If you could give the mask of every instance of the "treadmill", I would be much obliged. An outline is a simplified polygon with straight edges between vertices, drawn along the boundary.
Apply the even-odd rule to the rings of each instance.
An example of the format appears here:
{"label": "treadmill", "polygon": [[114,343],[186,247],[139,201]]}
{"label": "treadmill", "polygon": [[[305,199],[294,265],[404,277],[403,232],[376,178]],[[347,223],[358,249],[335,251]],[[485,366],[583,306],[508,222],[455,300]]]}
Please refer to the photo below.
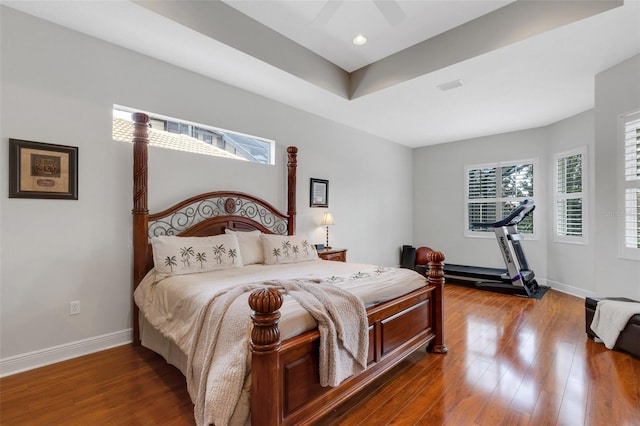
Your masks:
{"label": "treadmill", "polygon": [[472,285],[479,289],[514,295],[540,299],[549,287],[538,285],[535,279],[535,274],[529,267],[521,244],[522,236],[517,230],[517,225],[535,209],[535,204],[529,200],[525,200],[518,205],[508,216],[499,221],[491,223],[485,222],[471,224],[472,228],[492,228],[494,232],[507,269],[490,268],[451,264],[444,264],[444,275],[448,280]]}

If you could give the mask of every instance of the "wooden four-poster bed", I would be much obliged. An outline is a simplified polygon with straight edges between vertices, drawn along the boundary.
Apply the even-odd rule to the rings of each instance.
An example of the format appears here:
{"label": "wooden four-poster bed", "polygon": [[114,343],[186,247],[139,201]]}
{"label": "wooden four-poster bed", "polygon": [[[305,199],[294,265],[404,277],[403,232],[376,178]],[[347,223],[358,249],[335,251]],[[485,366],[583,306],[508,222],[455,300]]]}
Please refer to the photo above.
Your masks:
{"label": "wooden four-poster bed", "polygon": [[[426,346],[432,352],[442,354],[447,352],[443,334],[443,254],[434,250],[429,255],[429,267],[427,280],[422,279],[421,287],[389,300],[367,307],[369,345],[366,370],[345,380],[337,387],[320,387],[318,379],[318,352],[319,330],[313,329],[281,341],[279,327],[280,309],[283,298],[277,289],[266,287],[253,291],[248,298],[253,326],[250,338],[250,416],[252,425],[283,425],[302,424],[316,421],[396,365],[419,348]],[[133,272],[134,292],[154,265],[151,238],[158,235],[175,235],[183,237],[199,237],[225,234],[227,229],[238,231],[258,230],[262,233],[293,236],[295,232],[297,147],[288,147],[287,214],[282,213],[260,198],[243,193],[223,191],[207,193],[190,198],[158,213],[149,214],[147,206],[148,186],[147,148],[149,140],[148,115],[134,112],[133,159]],[[145,321],[134,301],[133,306],[134,344],[145,344],[140,324]],[[156,344],[147,346],[168,358]]]}

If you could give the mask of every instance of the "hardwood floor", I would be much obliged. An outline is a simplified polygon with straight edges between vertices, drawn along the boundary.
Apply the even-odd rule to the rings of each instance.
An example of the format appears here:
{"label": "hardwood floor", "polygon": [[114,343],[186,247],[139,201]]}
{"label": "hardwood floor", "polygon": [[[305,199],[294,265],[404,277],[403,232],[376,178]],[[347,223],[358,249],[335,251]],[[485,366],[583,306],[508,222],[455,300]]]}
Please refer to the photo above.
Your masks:
{"label": "hardwood floor", "polygon": [[[323,425],[572,425],[640,425],[640,359],[624,353],[609,350],[587,339],[584,329],[584,300],[551,290],[539,301],[475,290],[448,284],[445,288],[445,340],[450,352],[445,356],[418,351],[392,371],[319,422]],[[158,356],[143,348],[128,345],[0,379],[0,424],[5,425],[186,425],[194,423],[193,410],[182,375]]]}

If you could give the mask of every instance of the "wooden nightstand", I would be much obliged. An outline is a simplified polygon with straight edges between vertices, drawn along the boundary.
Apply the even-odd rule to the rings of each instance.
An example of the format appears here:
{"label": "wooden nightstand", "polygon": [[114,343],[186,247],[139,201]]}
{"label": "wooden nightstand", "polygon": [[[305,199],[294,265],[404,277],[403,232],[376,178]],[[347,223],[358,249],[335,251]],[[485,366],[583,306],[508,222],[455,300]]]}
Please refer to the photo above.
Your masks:
{"label": "wooden nightstand", "polygon": [[347,249],[338,249],[332,248],[330,249],[323,249],[318,251],[318,254],[321,259],[333,261],[337,261],[346,262],[346,253]]}

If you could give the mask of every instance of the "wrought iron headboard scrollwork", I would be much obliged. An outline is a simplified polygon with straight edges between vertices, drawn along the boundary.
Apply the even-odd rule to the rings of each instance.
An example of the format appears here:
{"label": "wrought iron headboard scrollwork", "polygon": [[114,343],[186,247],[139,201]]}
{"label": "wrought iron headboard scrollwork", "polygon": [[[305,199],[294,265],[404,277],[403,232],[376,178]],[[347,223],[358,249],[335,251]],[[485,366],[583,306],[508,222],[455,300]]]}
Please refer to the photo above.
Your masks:
{"label": "wrought iron headboard scrollwork", "polygon": [[245,218],[257,223],[269,232],[274,234],[287,235],[288,231],[288,218],[266,203],[246,194],[235,192],[213,192],[189,199],[172,208],[160,213],[149,215],[148,238],[164,235],[178,235],[190,228],[206,220],[215,218],[233,221],[233,217]]}

